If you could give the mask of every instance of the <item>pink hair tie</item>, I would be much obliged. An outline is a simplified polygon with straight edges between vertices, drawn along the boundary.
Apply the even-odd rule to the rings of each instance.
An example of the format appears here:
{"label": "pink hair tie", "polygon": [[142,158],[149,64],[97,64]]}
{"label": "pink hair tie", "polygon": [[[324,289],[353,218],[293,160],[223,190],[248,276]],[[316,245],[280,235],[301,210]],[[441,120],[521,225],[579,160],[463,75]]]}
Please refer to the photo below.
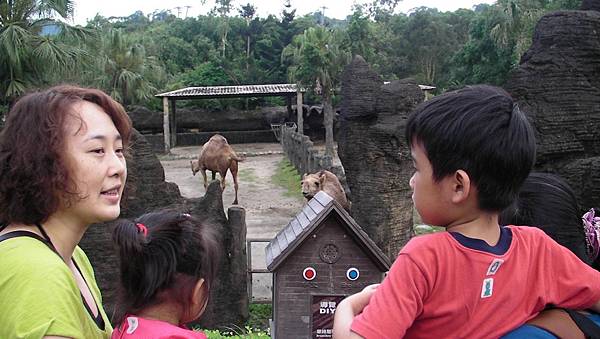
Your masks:
{"label": "pink hair tie", "polygon": [[586,236],[586,241],[588,249],[588,252],[591,256],[592,261],[595,261],[600,251],[600,217],[595,217],[595,211],[592,207],[592,209],[583,215],[582,218],[583,223]]}
{"label": "pink hair tie", "polygon": [[136,223],[136,225],[139,231],[143,232],[145,238],[147,235],[148,230],[147,228],[144,224],[140,223]]}

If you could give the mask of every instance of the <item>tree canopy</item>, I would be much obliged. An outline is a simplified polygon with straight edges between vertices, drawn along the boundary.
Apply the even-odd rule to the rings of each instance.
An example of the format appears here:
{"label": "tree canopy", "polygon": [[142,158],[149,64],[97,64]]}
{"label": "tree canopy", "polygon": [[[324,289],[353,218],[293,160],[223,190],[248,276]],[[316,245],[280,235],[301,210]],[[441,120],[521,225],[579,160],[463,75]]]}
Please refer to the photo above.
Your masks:
{"label": "tree canopy", "polygon": [[[475,83],[502,84],[529,46],[535,23],[544,14],[553,10],[578,8],[582,0],[499,0],[491,5],[478,5],[473,8],[447,12],[425,7],[416,8],[407,14],[394,12],[399,0],[375,0],[363,5],[355,5],[353,13],[344,20],[323,17],[320,11],[299,17],[289,1],[283,1],[280,15],[256,16],[261,3],[237,2],[230,0],[218,0],[210,14],[183,18],[166,11],[147,13],[137,11],[126,17],[95,17],[84,27],[74,27],[63,23],[72,15],[74,2],[70,0],[0,1],[0,102],[9,103],[27,90],[67,81],[100,88],[124,103],[160,107],[153,94],[183,86],[225,85],[296,82],[313,89],[318,82],[322,92],[309,91],[308,100],[326,105],[335,105],[339,88],[338,77],[349,56],[358,54],[363,56],[385,80],[412,78],[419,83],[436,86],[439,91]],[[274,99],[256,99],[252,105],[267,104]],[[246,107],[249,101],[239,100],[227,103]]]}

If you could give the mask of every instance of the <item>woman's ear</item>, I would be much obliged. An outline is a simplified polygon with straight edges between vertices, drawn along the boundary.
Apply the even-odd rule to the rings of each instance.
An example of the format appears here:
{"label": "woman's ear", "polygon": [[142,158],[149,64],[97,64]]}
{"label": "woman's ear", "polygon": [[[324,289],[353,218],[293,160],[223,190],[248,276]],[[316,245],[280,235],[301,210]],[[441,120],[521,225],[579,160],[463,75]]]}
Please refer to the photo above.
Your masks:
{"label": "woman's ear", "polygon": [[197,281],[193,289],[191,304],[194,308],[195,314],[197,314],[196,318],[199,318],[204,312],[208,303],[209,295],[209,291],[208,287],[203,278],[202,278]]}
{"label": "woman's ear", "polygon": [[473,187],[471,186],[471,182],[468,173],[463,170],[459,169],[454,174],[451,180],[451,186],[452,194],[451,201],[454,203],[461,203],[468,199],[472,191]]}

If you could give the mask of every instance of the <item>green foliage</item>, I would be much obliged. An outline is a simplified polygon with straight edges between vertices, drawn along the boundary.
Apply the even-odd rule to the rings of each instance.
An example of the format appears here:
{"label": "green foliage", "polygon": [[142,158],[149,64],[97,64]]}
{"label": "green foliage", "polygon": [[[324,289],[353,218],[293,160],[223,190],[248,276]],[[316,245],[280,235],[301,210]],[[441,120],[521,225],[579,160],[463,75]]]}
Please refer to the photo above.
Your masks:
{"label": "green foliage", "polygon": [[[30,88],[39,87],[51,82],[52,77],[58,74],[66,74],[76,64],[82,61],[86,56],[86,51],[79,45],[82,41],[90,37],[90,32],[84,29],[72,27],[55,18],[67,19],[73,14],[73,1],[67,0],[38,0],[34,1],[22,0],[0,1],[0,100],[12,101]],[[53,33],[41,35],[45,28],[53,29]]]}
{"label": "green foliage", "polygon": [[[232,0],[217,0],[213,11],[207,15],[181,19],[165,10],[147,14],[137,11],[128,16],[106,18],[99,15],[89,21],[86,27],[72,27],[63,23],[73,12],[73,0],[14,0],[0,4],[0,104],[10,102],[29,89],[64,82],[100,87],[125,104],[142,104],[159,108],[161,103],[152,96],[156,93],[188,86],[281,83],[291,81],[300,83],[309,88],[304,101],[310,105],[320,101],[330,110],[340,86],[339,77],[351,54],[361,54],[385,80],[408,78],[436,86],[439,91],[474,83],[503,84],[511,70],[517,66],[520,57],[529,47],[535,23],[544,14],[554,10],[579,8],[582,0],[498,0],[492,5],[476,5],[473,10],[462,9],[451,13],[423,7],[415,9],[409,15],[393,12],[398,0],[370,0],[354,7],[354,13],[345,20],[324,19],[325,26],[320,26],[321,12],[298,16],[289,1],[283,1],[281,16],[256,17],[256,8],[250,4],[234,7]],[[247,108],[282,100],[261,98],[248,100],[203,102],[202,106],[222,109],[230,105]],[[317,79],[322,92],[315,95]]]}
{"label": "green foliage", "polygon": [[99,55],[97,59],[97,66],[100,72],[96,74],[91,74],[91,81],[98,87],[103,89],[117,100],[127,105],[151,99],[159,91],[155,85],[164,82],[166,77],[163,69],[155,57],[147,56],[144,46],[125,34],[119,29],[110,29],[102,34],[99,49]]}
{"label": "green foliage", "polygon": [[278,163],[277,168],[275,173],[272,177],[273,182],[281,187],[287,191],[283,194],[288,197],[297,197],[302,200],[301,185],[301,177],[293,165],[285,158]]}
{"label": "green foliage", "polygon": [[207,336],[208,339],[219,339],[223,338],[242,339],[266,339],[271,338],[268,331],[257,330],[247,326],[241,330],[227,330],[223,331],[215,330],[202,330]]}
{"label": "green foliage", "polygon": [[270,330],[269,324],[269,320],[272,319],[272,304],[267,304],[251,303],[249,306],[249,318],[247,324],[250,328],[259,329],[266,331]]}
{"label": "green foliage", "polygon": [[194,330],[200,330],[206,334],[209,339],[233,338],[246,339],[257,339],[270,338],[270,332],[269,321],[272,317],[272,308],[271,304],[264,304],[250,303],[249,308],[250,317],[244,328],[239,328],[224,330],[203,330],[199,328],[194,328]]}

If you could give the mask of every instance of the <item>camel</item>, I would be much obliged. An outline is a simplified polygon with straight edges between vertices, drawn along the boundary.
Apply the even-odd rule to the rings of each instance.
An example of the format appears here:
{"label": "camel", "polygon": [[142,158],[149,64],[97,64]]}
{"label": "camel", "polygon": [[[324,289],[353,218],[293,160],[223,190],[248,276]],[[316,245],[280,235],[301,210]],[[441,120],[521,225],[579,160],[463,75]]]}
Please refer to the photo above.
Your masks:
{"label": "camel", "polygon": [[235,196],[234,205],[238,205],[238,183],[237,179],[238,163],[244,160],[244,158],[239,157],[228,143],[225,137],[215,134],[204,144],[200,152],[198,159],[191,161],[191,169],[194,176],[200,170],[203,176],[205,191],[208,185],[207,182],[206,170],[210,170],[212,174],[212,180],[215,180],[216,172],[220,173],[221,181],[221,186],[224,191],[225,187],[225,178],[228,170],[230,170],[234,181]]}
{"label": "camel", "polygon": [[317,193],[322,190],[329,195],[342,206],[349,213],[351,205],[347,199],[345,192],[337,176],[331,172],[326,170],[322,170],[313,174],[304,174],[302,177],[302,195],[309,201]]}

